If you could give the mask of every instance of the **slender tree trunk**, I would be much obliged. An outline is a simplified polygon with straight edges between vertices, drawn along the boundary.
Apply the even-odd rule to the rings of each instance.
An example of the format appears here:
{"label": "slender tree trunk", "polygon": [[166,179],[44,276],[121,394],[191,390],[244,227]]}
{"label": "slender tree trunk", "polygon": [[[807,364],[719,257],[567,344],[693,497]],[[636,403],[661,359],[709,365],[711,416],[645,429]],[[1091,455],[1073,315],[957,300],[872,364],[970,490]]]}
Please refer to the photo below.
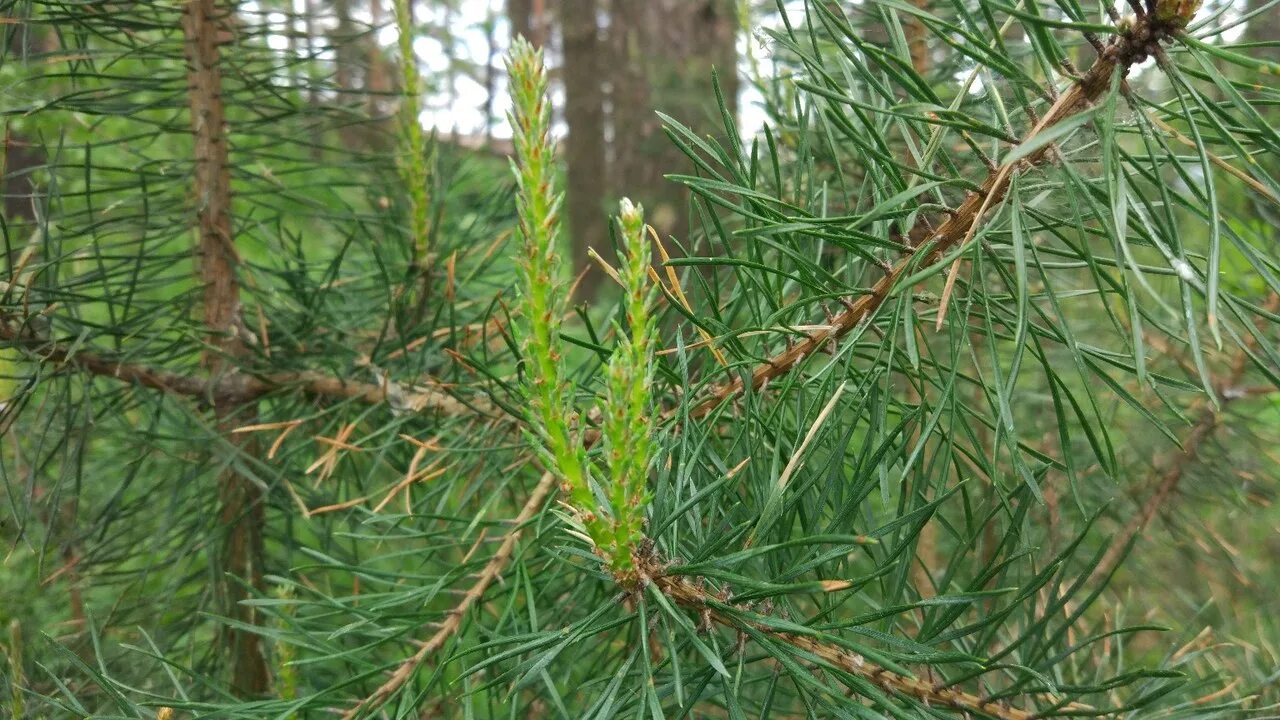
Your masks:
{"label": "slender tree trunk", "polygon": [[[927,76],[930,69],[930,63],[928,43],[928,31],[923,21],[915,15],[906,15],[905,20],[905,26],[904,30],[908,45],[912,65],[917,74],[923,77]],[[912,5],[921,10],[930,10],[931,0],[912,0]]]}
{"label": "slender tree trunk", "polygon": [[[442,40],[445,56],[449,58],[457,58],[459,54],[457,38],[452,31],[455,21],[453,5],[444,2],[442,22],[446,32]],[[451,108],[456,107],[458,98],[457,71],[457,65],[452,60],[446,64],[443,72],[447,99],[445,106]],[[458,129],[454,126],[454,135]]]}
{"label": "slender tree trunk", "polygon": [[484,25],[487,51],[484,74],[485,100],[481,109],[485,121],[484,134],[484,148],[492,148],[495,113],[494,109],[498,88],[499,66],[500,62],[499,58],[500,52],[497,33],[497,12],[491,5]]}
{"label": "slender tree trunk", "polygon": [[27,221],[34,221],[36,217],[35,209],[38,189],[33,173],[46,163],[46,159],[42,148],[28,141],[23,135],[13,132],[6,123],[3,133],[3,148],[0,155],[0,172],[3,176],[3,183],[0,189],[3,195],[3,206],[5,218],[10,222],[20,219]]}
{"label": "slender tree trunk", "polygon": [[284,6],[286,42],[286,56],[288,64],[288,73],[290,88],[298,87],[300,78],[299,74],[300,64],[298,38],[298,17],[294,0],[285,0]]}
{"label": "slender tree trunk", "polygon": [[384,8],[381,0],[370,0],[369,7],[374,31],[367,39],[365,46],[367,51],[368,85],[366,89],[369,93],[367,97],[367,114],[372,118],[377,118],[387,102],[386,94],[391,91],[390,72],[386,56],[377,41],[377,32],[384,24]]}
{"label": "slender tree trunk", "polygon": [[650,222],[661,235],[688,236],[686,191],[665,179],[663,174],[691,171],[692,164],[666,137],[654,110],[662,110],[701,134],[723,135],[723,126],[712,92],[711,70],[717,69],[730,112],[736,115],[739,84],[736,69],[736,10],[734,0],[612,0],[610,39],[612,58],[610,69],[614,157],[612,186],[645,205]]}
{"label": "slender tree trunk", "polygon": [[[1261,42],[1280,43],[1280,8],[1274,8],[1261,12],[1250,19],[1246,27],[1245,38],[1246,42]],[[1270,47],[1257,49],[1249,52],[1254,57],[1270,60],[1274,62],[1280,62],[1280,44]],[[1248,4],[1248,11],[1255,11],[1266,5],[1270,0],[1250,0]]]}
{"label": "slender tree trunk", "polygon": [[354,85],[352,72],[354,63],[351,53],[354,31],[351,16],[350,0],[334,0],[333,7],[336,25],[334,34],[330,43],[333,47],[335,62],[335,83],[340,93],[346,93],[353,89]]}
{"label": "slender tree trunk", "polygon": [[[2,147],[0,151],[0,193],[3,197],[3,208],[5,219],[11,222],[18,219],[34,222],[39,201],[39,187],[35,178],[35,171],[47,164],[47,157],[44,149],[21,133],[13,131],[7,120],[3,125]],[[29,57],[32,53],[51,54],[58,49],[58,35],[47,28],[34,24],[18,22],[0,26],[4,47],[4,57],[18,57],[23,62],[37,64],[39,60],[31,61]]]}
{"label": "slender tree trunk", "polygon": [[532,35],[530,39],[535,45],[542,46],[548,44],[550,37],[550,28],[546,10],[546,0],[531,0],[531,19]]}
{"label": "slender tree trunk", "polygon": [[[203,285],[203,319],[210,336],[203,361],[214,379],[236,371],[236,359],[245,353],[237,332],[240,322],[240,292],[237,275],[239,261],[233,238],[229,161],[220,69],[219,45],[230,38],[227,24],[232,8],[212,0],[189,0],[182,22],[187,56],[190,112],[195,143],[194,195],[197,199],[199,277]],[[238,624],[256,625],[259,619],[254,609],[241,603],[249,596],[244,585],[256,590],[263,587],[263,497],[257,485],[230,466],[219,478],[219,520],[224,537],[213,565],[218,572],[217,589],[223,614]],[[233,689],[245,695],[261,695],[269,690],[269,677],[258,634],[230,626],[223,631],[223,642],[229,655]],[[241,407],[237,399],[214,397],[213,408],[224,441],[236,455],[247,450],[243,436],[231,433],[232,428],[254,421],[254,410]]]}
{"label": "slender tree trunk", "polygon": [[[599,37],[597,0],[561,0],[561,27],[563,36],[564,64],[562,75],[566,94],[565,117],[570,130],[564,150],[568,169],[567,214],[575,272],[591,265],[587,249],[594,248],[607,259],[611,259],[607,239],[608,216],[605,206],[608,177],[605,149],[605,105],[604,78],[599,69],[604,65]],[[595,294],[603,276],[600,272],[588,272],[579,291],[582,297],[589,298]]]}
{"label": "slender tree trunk", "polygon": [[[302,46],[306,56],[305,75],[307,79],[307,97],[309,106],[315,107],[319,102],[317,89],[319,85],[317,77],[315,60],[317,35],[315,20],[318,14],[316,0],[304,0],[303,17],[303,31],[305,36]],[[317,152],[313,147],[313,154]]]}
{"label": "slender tree trunk", "polygon": [[[352,14],[353,6],[351,0],[334,0],[332,4],[334,16],[334,26],[328,43],[332,49],[334,66],[334,84],[337,95],[336,106],[353,110],[358,101],[365,110],[369,110],[368,96],[361,93],[366,90],[369,79],[358,30]],[[370,123],[358,122],[344,122],[338,131],[342,144],[349,148],[369,148],[376,140],[377,131]]]}
{"label": "slender tree trunk", "polygon": [[511,23],[513,36],[522,36],[535,46],[544,46],[546,41],[545,0],[508,0],[507,5],[509,18]]}
{"label": "slender tree trunk", "polygon": [[524,37],[528,39],[531,33],[531,0],[507,0],[507,16],[511,26],[511,33],[513,37]]}

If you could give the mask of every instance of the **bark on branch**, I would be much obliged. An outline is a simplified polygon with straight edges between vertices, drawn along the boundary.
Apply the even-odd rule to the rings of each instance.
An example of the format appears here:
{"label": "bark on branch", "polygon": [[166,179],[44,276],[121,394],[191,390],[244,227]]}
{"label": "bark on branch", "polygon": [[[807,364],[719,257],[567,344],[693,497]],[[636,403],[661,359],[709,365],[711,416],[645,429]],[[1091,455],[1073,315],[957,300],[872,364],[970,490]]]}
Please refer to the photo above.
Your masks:
{"label": "bark on branch", "polygon": [[[762,623],[755,623],[723,610],[723,603],[684,577],[668,575],[654,557],[638,557],[643,580],[683,607],[703,614],[725,626],[765,634],[845,672],[861,677],[886,691],[931,705],[1008,720],[1035,720],[1042,713],[1012,707],[1008,703],[910,677],[871,663],[864,657],[806,635],[783,632]],[[1178,30],[1177,26],[1165,25],[1153,14],[1143,17],[1129,33],[1114,39],[1080,81],[1058,99],[1025,139],[1030,140],[1085,109],[1105,92],[1117,71],[1122,75],[1155,45]],[[882,305],[917,258],[909,256],[898,262],[868,293],[852,303],[829,327],[811,334],[804,342],[762,364],[753,373],[749,384],[756,389],[791,370],[828,343],[841,339],[871,315]],[[1006,196],[1014,172],[1025,163],[1036,166],[1047,161],[1053,151],[1050,143],[1015,164],[1008,164],[992,171],[983,184],[941,227],[928,233],[929,241],[920,252],[927,252],[923,262],[932,264],[953,247],[971,240],[986,213]],[[348,720],[387,701],[460,624],[460,616],[476,602],[506,564],[515,541],[514,531],[440,630],[394,672],[390,679],[344,716]],[[695,417],[705,416],[744,390],[747,384],[739,379],[715,389],[691,414]],[[547,472],[519,516],[527,520],[554,487],[555,475]],[[1057,704],[1053,710],[1079,714],[1094,712],[1080,704]],[[585,443],[592,444],[595,436],[588,436]]]}
{"label": "bark on branch", "polygon": [[73,351],[69,345],[49,341],[20,331],[19,325],[0,315],[0,342],[24,349],[42,364],[70,367],[83,372],[203,402],[213,407],[241,406],[276,393],[296,391],[312,397],[336,401],[353,400],[369,404],[387,403],[395,409],[410,412],[439,412],[452,416],[467,414],[500,415],[502,411],[487,401],[465,403],[442,391],[406,385],[389,379],[376,383],[353,380],[311,371],[253,374],[242,371],[228,371],[214,377],[187,374],[125,362],[107,355],[88,351]]}
{"label": "bark on branch", "polygon": [[[754,390],[787,373],[829,344],[840,340],[872,316],[898,288],[899,283],[910,269],[933,264],[950,251],[972,239],[989,210],[996,208],[1006,196],[1015,173],[1022,167],[1042,165],[1052,158],[1053,146],[1051,142],[1015,162],[1005,164],[991,171],[977,192],[971,193],[957,210],[939,227],[930,230],[923,216],[908,234],[927,238],[918,250],[903,257],[866,293],[846,305],[846,309],[822,329],[811,333],[801,342],[757,366],[748,381],[739,377],[714,389],[690,414],[694,417],[703,417],[742,393],[748,385]],[[1152,50],[1153,45],[1177,32],[1177,27],[1163,22],[1152,13],[1138,21],[1128,34],[1117,36],[1078,82],[1060,96],[1024,139],[1025,144],[1058,124],[1085,110],[1107,90],[1115,73],[1119,72],[1123,81],[1131,66]]]}
{"label": "bark on branch", "polygon": [[419,650],[400,664],[385,683],[343,715],[343,720],[351,720],[363,712],[374,710],[383,704],[410,679],[415,671],[454,634],[460,629],[465,615],[483,596],[486,591],[505,569],[513,554],[524,527],[540,509],[556,486],[556,476],[550,472],[545,472],[513,523],[511,531],[505,536],[498,550],[486,564],[473,584],[465,593],[461,601],[448,612],[445,620],[431,637],[420,646]]}
{"label": "bark on branch", "polygon": [[[234,331],[240,311],[240,290],[237,272],[239,261],[233,238],[229,150],[226,132],[219,44],[230,35],[228,21],[235,9],[213,0],[189,0],[183,12],[182,23],[187,69],[189,107],[194,141],[194,192],[198,230],[199,277],[204,286],[203,315],[211,346],[202,360],[214,380],[235,371],[237,358],[244,354],[244,347]],[[217,587],[222,613],[235,622],[224,628],[221,638],[229,656],[232,689],[246,696],[260,696],[269,691],[270,679],[259,635],[234,625],[257,625],[258,613],[243,602],[249,598],[249,589],[258,590],[263,587],[263,500],[260,488],[228,464],[219,482],[219,520],[224,537],[215,565],[220,572]],[[223,395],[211,398],[218,427],[235,454],[252,450],[252,438],[230,432],[236,427],[256,421],[254,409]],[[138,376],[138,380],[165,380],[154,376]]]}
{"label": "bark on branch", "polygon": [[[686,577],[666,574],[662,565],[651,558],[644,562],[645,579],[674,602],[730,629],[750,630],[789,646],[829,666],[867,681],[890,694],[914,699],[928,706],[942,707],[967,713],[971,712],[1003,720],[1033,720],[1041,716],[1038,712],[1015,708],[1005,700],[983,697],[947,686],[945,682],[929,682],[890,670],[871,661],[862,655],[812,636],[781,631],[767,624],[755,621],[725,610],[726,600],[707,591]],[[1079,704],[1062,704],[1061,711],[1076,714],[1097,714],[1092,708]]]}
{"label": "bark on branch", "polygon": [[[1166,506],[1206,442],[1210,439],[1220,423],[1222,414],[1228,405],[1242,398],[1251,396],[1250,392],[1241,392],[1238,387],[1248,366],[1250,354],[1257,349],[1258,341],[1251,333],[1233,359],[1226,377],[1217,387],[1218,407],[1205,398],[1197,403],[1198,415],[1196,423],[1183,441],[1181,449],[1166,459],[1165,467],[1155,478],[1150,487],[1150,494],[1138,513],[1133,516],[1110,541],[1109,547],[1089,578],[1094,582],[1111,575],[1125,558],[1137,536],[1144,532],[1157,513]],[[1269,314],[1280,310],[1280,295],[1272,293],[1263,307]]]}

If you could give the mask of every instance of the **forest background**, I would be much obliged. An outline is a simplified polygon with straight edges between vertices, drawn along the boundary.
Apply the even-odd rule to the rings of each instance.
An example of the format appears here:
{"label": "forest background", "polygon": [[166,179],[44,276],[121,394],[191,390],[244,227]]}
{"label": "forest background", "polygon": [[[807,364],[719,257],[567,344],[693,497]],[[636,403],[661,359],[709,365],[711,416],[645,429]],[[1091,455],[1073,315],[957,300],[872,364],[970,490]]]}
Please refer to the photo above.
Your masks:
{"label": "forest background", "polygon": [[[640,0],[327,0],[132,3],[3,1],[3,267],[0,294],[0,612],[4,709],[13,717],[323,717],[614,717],[1041,716],[1268,717],[1280,700],[1277,331],[1280,12],[1277,0],[1127,3],[1140,18],[1174,6],[1195,18],[1165,51],[1124,49],[1125,79],[1095,83],[1087,110],[1054,113],[1136,22],[1078,2]],[[698,585],[666,584],[650,599],[615,565],[558,470],[552,435],[523,405],[537,409],[529,261],[539,189],[563,188],[554,265],[570,416],[605,433],[619,340],[641,323],[622,291],[635,243],[623,197],[642,206],[656,258],[647,277],[658,349],[648,362],[646,491],[627,500],[645,509],[635,563],[680,558]],[[529,185],[538,158],[506,59],[519,36],[545,53],[554,168]],[[982,206],[970,235],[931,254],[971,197],[995,186],[1009,208]],[[877,290],[880,277],[912,281],[891,303]],[[829,647],[795,641],[799,621]],[[616,497],[601,515],[625,517]]]}

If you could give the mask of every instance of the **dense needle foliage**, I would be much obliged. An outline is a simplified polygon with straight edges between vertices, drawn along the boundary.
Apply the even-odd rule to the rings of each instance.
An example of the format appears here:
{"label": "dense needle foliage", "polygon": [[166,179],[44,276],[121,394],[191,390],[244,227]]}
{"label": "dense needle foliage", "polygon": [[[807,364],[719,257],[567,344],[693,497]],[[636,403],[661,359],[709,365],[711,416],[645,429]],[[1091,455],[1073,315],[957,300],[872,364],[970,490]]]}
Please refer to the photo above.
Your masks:
{"label": "dense needle foliage", "polygon": [[[1278,5],[1142,0],[1102,8],[1073,0],[779,3],[762,37],[770,65],[750,63],[770,121],[747,138],[720,96],[725,132],[714,140],[662,115],[669,137],[691,160],[669,179],[690,189],[690,237],[660,237],[644,225],[643,198],[622,202],[601,267],[614,293],[592,306],[576,305],[561,243],[563,196],[543,54],[518,39],[508,59],[515,152],[509,163],[439,143],[418,125],[419,69],[401,57],[401,93],[346,94],[333,61],[378,34],[357,26],[325,45],[271,19],[269,5],[206,0],[118,3],[7,0],[0,81],[9,140],[32,157],[4,186],[29,189],[4,214],[0,309],[0,449],[4,707],[11,717],[488,717],[1227,718],[1265,716],[1277,700],[1275,568],[1243,567],[1230,540],[1215,535],[1199,563],[1254,579],[1237,614],[1182,576],[1174,553],[1139,552],[1196,530],[1179,504],[1230,517],[1245,532],[1269,524],[1280,373],[1280,139],[1274,42],[1226,39]],[[412,2],[391,2],[401,54],[412,51]]]}

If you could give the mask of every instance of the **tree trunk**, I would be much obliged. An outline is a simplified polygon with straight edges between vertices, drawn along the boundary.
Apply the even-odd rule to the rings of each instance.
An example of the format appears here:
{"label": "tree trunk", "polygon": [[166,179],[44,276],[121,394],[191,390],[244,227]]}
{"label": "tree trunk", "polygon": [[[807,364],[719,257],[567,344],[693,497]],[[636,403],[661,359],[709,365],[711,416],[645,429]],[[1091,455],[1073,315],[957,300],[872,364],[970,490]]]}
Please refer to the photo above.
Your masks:
{"label": "tree trunk", "polygon": [[[37,216],[36,207],[42,204],[39,198],[40,189],[36,181],[35,172],[46,165],[47,157],[44,148],[21,133],[13,131],[6,120],[3,129],[3,146],[0,150],[0,193],[3,197],[3,210],[5,219],[10,222],[20,219],[29,222],[34,222]],[[59,47],[58,34],[40,25],[18,22],[1,28],[4,47],[3,52],[5,58],[17,57],[24,63],[39,64],[41,60],[29,58],[34,53],[45,55],[55,53]]]}
{"label": "tree trunk", "polygon": [[[571,236],[573,267],[579,272],[591,264],[587,249],[594,248],[610,262],[612,254],[607,231],[608,214],[605,206],[608,176],[605,149],[604,78],[599,69],[604,65],[599,37],[597,0],[561,0],[561,27],[563,35],[564,65],[562,76],[566,94],[565,117],[569,130],[565,151],[568,174],[566,205],[568,225]],[[585,299],[594,296],[604,276],[598,272],[588,272],[580,289],[580,296]]]}
{"label": "tree trunk", "polygon": [[[928,29],[920,18],[914,15],[908,15],[904,18],[905,26],[904,32],[906,36],[912,65],[916,73],[922,77],[927,77],[931,65],[929,56],[928,39]],[[921,10],[930,11],[931,0],[912,0],[912,5]]]}
{"label": "tree trunk", "polygon": [[388,101],[387,94],[391,91],[390,72],[386,56],[376,39],[378,32],[384,25],[384,9],[381,0],[370,0],[369,7],[373,31],[364,44],[367,52],[366,60],[368,71],[367,90],[369,94],[367,98],[367,113],[370,118],[378,118]]}
{"label": "tree trunk", "polygon": [[507,0],[507,14],[511,27],[511,37],[524,37],[529,40],[532,30],[530,23],[532,14],[531,0]]}
{"label": "tree trunk", "polygon": [[490,148],[493,141],[494,109],[497,91],[499,57],[500,53],[496,31],[497,21],[496,11],[490,6],[484,25],[487,51],[484,73],[485,99],[481,109],[485,122],[484,133],[484,147]]}
{"label": "tree trunk", "polygon": [[[1280,42],[1280,8],[1274,8],[1260,12],[1248,21],[1245,34],[1245,42],[1266,42],[1275,43]],[[1280,62],[1280,44],[1264,48],[1259,48],[1249,51],[1252,56],[1261,59],[1265,59],[1275,62]],[[1247,7],[1250,12],[1258,10],[1267,4],[1270,0],[1250,0]]]}
{"label": "tree trunk", "polygon": [[[354,28],[351,16],[350,0],[334,0],[333,9],[336,24],[334,34],[329,40],[334,52],[335,72],[334,79],[339,93],[348,93],[354,88],[353,69],[355,62],[352,56]],[[348,99],[342,96],[339,102],[344,102]]]}
{"label": "tree trunk", "polygon": [[610,41],[613,58],[610,68],[614,159],[612,185],[618,192],[646,205],[646,218],[662,236],[674,235],[685,239],[690,229],[687,220],[688,192],[663,178],[665,174],[691,172],[692,163],[666,137],[654,110],[667,113],[700,134],[723,135],[723,127],[712,91],[711,70],[716,68],[731,114],[736,115],[739,84],[736,69],[736,12],[734,0],[652,0],[643,3],[630,0],[612,0]]}
{"label": "tree trunk", "polygon": [[546,33],[545,0],[507,0],[508,15],[512,28],[512,35],[524,37],[532,44],[538,47],[545,45],[547,38]]}
{"label": "tree trunk", "polygon": [[[218,46],[230,38],[226,23],[233,9],[212,0],[189,0],[182,21],[187,59],[190,113],[195,144],[194,197],[201,199],[197,205],[199,274],[203,286],[203,316],[210,340],[203,361],[214,379],[236,371],[235,360],[245,352],[236,330],[241,326],[237,270],[239,261],[233,238],[229,154],[227,143]],[[259,487],[228,464],[219,481],[219,521],[224,537],[213,563],[217,576],[216,586],[222,614],[238,624],[256,625],[259,617],[253,608],[242,603],[250,596],[245,586],[255,590],[263,588],[263,499]],[[247,696],[263,695],[269,690],[269,677],[258,634],[235,627],[226,627],[222,638],[230,660],[233,690]],[[254,422],[254,411],[241,407],[238,400],[215,396],[212,405],[223,440],[236,455],[247,450],[245,436],[231,433],[232,428]]]}

